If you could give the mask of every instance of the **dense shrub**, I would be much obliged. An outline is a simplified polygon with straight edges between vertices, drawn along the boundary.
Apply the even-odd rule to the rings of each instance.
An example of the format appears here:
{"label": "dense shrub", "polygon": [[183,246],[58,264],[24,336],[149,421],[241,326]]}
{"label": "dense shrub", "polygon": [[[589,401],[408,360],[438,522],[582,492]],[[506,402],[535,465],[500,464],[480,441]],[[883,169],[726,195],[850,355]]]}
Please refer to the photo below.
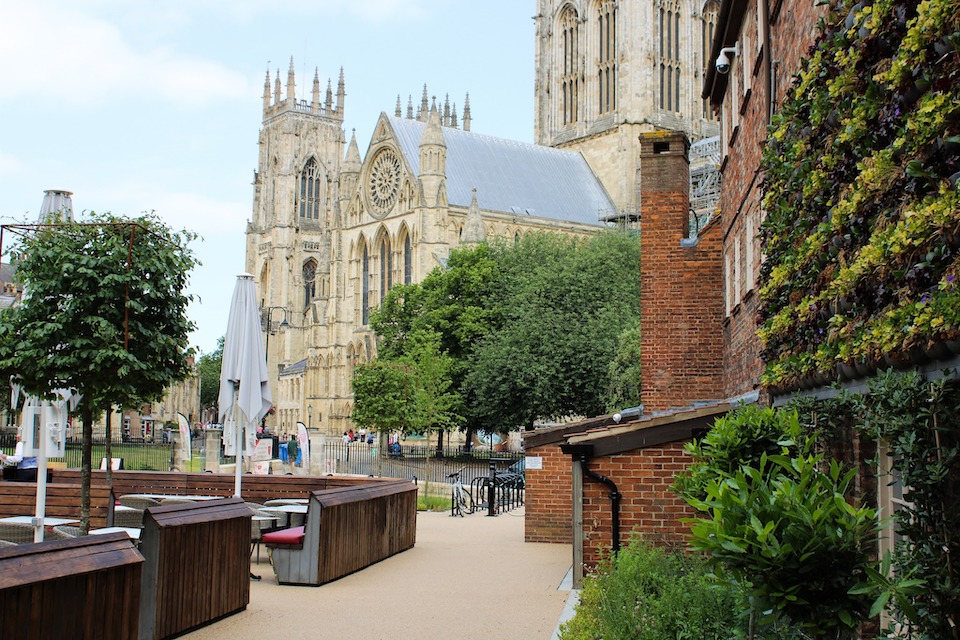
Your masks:
{"label": "dense shrub", "polygon": [[875,533],[875,512],[848,501],[855,470],[844,471],[839,463],[811,453],[815,438],[800,438],[797,412],[749,407],[721,417],[703,440],[687,446],[695,460],[685,481],[677,482],[682,496],[704,516],[691,522],[692,546],[710,556],[713,572],[718,581],[745,593],[754,618],[763,625],[786,619],[818,638],[850,637],[869,612],[871,598],[868,592],[848,593],[865,580],[872,565],[870,552]]}
{"label": "dense shrub", "polygon": [[712,587],[707,579],[704,564],[700,557],[676,553],[652,546],[634,537],[616,556],[607,556],[594,573],[586,577],[575,617],[562,626],[560,637],[564,640],[641,640],[686,639],[709,640],[731,638],[735,627],[738,607],[735,598],[730,591]]}

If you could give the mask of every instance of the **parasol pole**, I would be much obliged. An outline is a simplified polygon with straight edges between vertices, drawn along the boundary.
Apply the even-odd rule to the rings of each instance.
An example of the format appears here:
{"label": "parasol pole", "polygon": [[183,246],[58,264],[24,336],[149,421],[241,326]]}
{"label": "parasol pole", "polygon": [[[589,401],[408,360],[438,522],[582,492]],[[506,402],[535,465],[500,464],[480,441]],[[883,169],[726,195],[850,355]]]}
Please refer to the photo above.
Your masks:
{"label": "parasol pole", "polygon": [[243,446],[246,426],[244,417],[239,407],[239,403],[236,402],[233,409],[235,421],[237,425],[236,430],[234,444],[236,456],[235,483],[235,488],[234,497],[241,497],[241,485],[242,463]]}
{"label": "parasol pole", "polygon": [[39,416],[39,443],[34,443],[38,446],[35,452],[37,456],[37,471],[36,516],[33,521],[34,529],[34,543],[42,542],[44,538],[44,529],[47,471],[46,443],[47,435],[47,422],[48,414],[52,413],[52,405],[47,401],[42,401],[37,409]]}

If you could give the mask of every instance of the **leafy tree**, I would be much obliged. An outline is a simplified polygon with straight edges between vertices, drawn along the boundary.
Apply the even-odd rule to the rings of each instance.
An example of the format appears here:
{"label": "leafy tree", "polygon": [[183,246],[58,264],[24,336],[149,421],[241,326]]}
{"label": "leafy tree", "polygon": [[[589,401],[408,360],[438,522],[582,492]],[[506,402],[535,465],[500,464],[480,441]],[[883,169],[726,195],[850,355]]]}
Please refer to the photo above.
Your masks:
{"label": "leafy tree", "polygon": [[185,379],[191,372],[187,361],[188,339],[194,324],[185,315],[191,297],[183,293],[195,259],[187,244],[196,237],[188,231],[173,232],[151,213],[131,220],[107,214],[91,214],[90,222],[43,225],[24,235],[11,253],[20,280],[27,286],[21,305],[3,310],[0,326],[0,375],[14,377],[28,394],[47,397],[56,388],[74,388],[83,396],[78,406],[83,431],[81,520],[84,528],[88,527],[92,428],[94,419],[111,405],[132,406],[159,400],[167,386]]}
{"label": "leafy tree", "polygon": [[638,406],[641,402],[640,329],[638,324],[632,328],[625,330],[619,337],[617,350],[609,366],[609,382],[606,397],[606,411],[615,412],[620,409]]}
{"label": "leafy tree", "polygon": [[454,250],[449,257],[446,267],[435,269],[419,284],[394,286],[379,308],[371,316],[371,325],[378,335],[378,360],[410,362],[417,357],[418,341],[412,337],[433,334],[439,337],[439,353],[448,361],[443,367],[444,379],[449,381],[441,395],[452,394],[450,409],[458,414],[455,422],[466,427],[468,444],[473,429],[479,427],[462,392],[464,378],[467,372],[468,356],[479,338],[491,330],[497,323],[497,310],[489,308],[498,280],[499,266],[494,260],[487,245]]}
{"label": "leafy tree", "polygon": [[407,431],[416,420],[414,409],[415,401],[412,397],[415,389],[416,377],[414,369],[409,364],[380,359],[371,362],[359,364],[355,370],[352,382],[354,397],[351,419],[357,426],[378,432]]}
{"label": "leafy tree", "polygon": [[216,409],[219,397],[219,390],[224,344],[224,337],[219,337],[215,351],[208,354],[202,354],[197,365],[200,382],[200,401],[202,409]]}
{"label": "leafy tree", "polygon": [[621,333],[639,322],[639,236],[627,233],[607,233],[585,240],[547,234],[530,234],[516,244],[494,246],[502,274],[490,306],[503,317],[498,326],[479,341],[470,360],[464,387],[474,409],[490,429],[505,431],[521,425],[530,429],[536,419],[603,413],[607,404],[610,364],[615,358]]}

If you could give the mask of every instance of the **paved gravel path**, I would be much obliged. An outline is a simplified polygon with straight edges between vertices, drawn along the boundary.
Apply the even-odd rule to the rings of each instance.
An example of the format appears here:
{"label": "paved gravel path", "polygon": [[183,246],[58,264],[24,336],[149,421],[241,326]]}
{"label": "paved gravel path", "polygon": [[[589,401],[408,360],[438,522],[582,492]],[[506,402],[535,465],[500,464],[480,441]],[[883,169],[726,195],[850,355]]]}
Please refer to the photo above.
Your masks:
{"label": "paved gravel path", "polygon": [[182,637],[192,640],[219,639],[248,640],[294,640],[302,638],[365,640],[426,640],[452,638],[466,640],[550,640],[570,591],[559,589],[572,561],[571,546],[523,542],[524,514],[523,508],[491,518],[479,513],[457,519],[446,513],[418,513],[416,547],[351,575],[319,587],[279,586],[265,557],[252,568],[264,578],[251,584],[251,600],[246,610]]}

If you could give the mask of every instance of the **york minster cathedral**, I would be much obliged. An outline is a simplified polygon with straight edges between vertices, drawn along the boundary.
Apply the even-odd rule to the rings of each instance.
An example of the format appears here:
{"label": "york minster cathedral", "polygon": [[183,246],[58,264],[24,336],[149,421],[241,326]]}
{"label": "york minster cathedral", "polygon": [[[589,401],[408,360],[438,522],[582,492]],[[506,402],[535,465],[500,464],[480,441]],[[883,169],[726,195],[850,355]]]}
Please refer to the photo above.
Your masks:
{"label": "york minster cathedral", "polygon": [[492,137],[476,130],[467,95],[461,113],[431,98],[425,85],[417,103],[410,98],[381,113],[363,155],[356,137],[344,134],[345,74],[323,86],[315,72],[310,93],[299,94],[292,61],[285,78],[267,73],[263,91],[263,114],[252,216],[246,231],[246,269],[256,277],[267,341],[268,363],[276,408],[275,428],[287,432],[299,421],[323,433],[338,434],[349,429],[352,404],[351,378],[356,365],[376,357],[376,340],[368,318],[392,284],[417,282],[444,263],[453,247],[496,237],[515,238],[535,231],[587,235],[612,225],[637,223],[639,208],[638,133],[656,130],[681,130],[694,141],[718,135],[718,123],[699,96],[702,64],[708,54],[718,5],[713,1],[663,0],[539,0],[536,21],[534,144]]}

